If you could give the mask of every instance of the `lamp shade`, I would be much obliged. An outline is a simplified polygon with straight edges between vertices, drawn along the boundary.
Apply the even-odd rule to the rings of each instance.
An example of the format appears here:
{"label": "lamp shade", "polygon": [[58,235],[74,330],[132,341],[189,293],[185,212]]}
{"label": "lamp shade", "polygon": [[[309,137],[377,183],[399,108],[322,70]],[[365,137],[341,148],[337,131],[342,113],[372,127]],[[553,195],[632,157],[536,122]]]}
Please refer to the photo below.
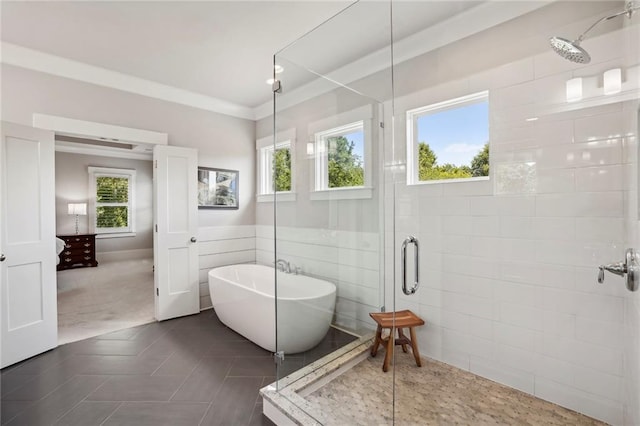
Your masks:
{"label": "lamp shade", "polygon": [[69,203],[68,206],[68,214],[71,215],[86,215],[87,213],[87,204],[85,203]]}

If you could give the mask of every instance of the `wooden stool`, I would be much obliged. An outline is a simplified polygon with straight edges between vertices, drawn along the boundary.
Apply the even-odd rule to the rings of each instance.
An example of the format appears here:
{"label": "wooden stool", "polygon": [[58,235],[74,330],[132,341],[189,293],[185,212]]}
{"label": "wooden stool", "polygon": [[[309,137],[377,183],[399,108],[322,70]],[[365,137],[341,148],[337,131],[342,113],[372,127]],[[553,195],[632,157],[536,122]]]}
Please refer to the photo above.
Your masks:
{"label": "wooden stool", "polygon": [[[394,344],[402,346],[403,352],[407,353],[407,345],[411,345],[412,350],[417,366],[421,368],[421,363],[414,327],[424,325],[424,321],[409,310],[397,311],[399,312],[371,313],[369,314],[378,325],[375,340],[370,351],[372,357],[376,356],[379,345],[386,345],[386,352],[382,368],[383,372],[387,372]],[[382,329],[390,329],[389,337],[384,339],[381,337]],[[409,328],[410,334],[410,339],[405,336],[403,332],[403,328]],[[398,332],[398,338],[394,339],[396,328]],[[394,313],[395,315],[395,324],[394,321]]]}

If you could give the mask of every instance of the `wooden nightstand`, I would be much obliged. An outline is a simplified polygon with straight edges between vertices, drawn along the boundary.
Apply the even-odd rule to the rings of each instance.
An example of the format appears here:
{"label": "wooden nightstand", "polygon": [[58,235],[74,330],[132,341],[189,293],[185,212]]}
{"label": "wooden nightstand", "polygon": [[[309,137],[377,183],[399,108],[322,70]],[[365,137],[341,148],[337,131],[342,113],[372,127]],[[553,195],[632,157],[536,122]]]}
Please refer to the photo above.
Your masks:
{"label": "wooden nightstand", "polygon": [[65,241],[65,247],[59,256],[61,261],[57,266],[57,270],[61,270],[84,267],[94,267],[98,266],[95,254],[95,234],[83,234],[81,235],[58,235],[57,237]]}

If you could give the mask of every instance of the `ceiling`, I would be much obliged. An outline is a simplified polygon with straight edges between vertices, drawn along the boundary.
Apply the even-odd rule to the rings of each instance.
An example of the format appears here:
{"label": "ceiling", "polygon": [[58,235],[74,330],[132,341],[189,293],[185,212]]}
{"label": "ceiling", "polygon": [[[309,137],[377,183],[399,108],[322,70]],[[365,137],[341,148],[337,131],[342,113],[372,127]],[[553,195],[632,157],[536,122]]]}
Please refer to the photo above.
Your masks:
{"label": "ceiling", "polygon": [[[62,1],[0,1],[3,62],[21,66],[21,61],[13,57],[43,53],[74,61],[66,66],[91,65],[86,67],[87,81],[99,84],[96,80],[103,70],[120,73],[136,79],[138,85],[150,82],[159,83],[164,90],[174,89],[197,97],[202,104],[217,102],[229,111],[237,107],[239,114],[230,114],[252,119],[253,111],[271,99],[271,89],[265,82],[272,74],[273,54],[348,6],[351,1],[312,1],[299,0],[295,1]],[[285,57],[297,61],[315,60],[326,72],[379,49],[389,40],[388,3],[374,0],[362,2],[352,7],[340,18],[305,37],[305,43],[291,46],[280,53]],[[441,25],[449,19],[486,3],[478,1],[400,1],[394,3],[394,38],[399,40],[428,27]],[[39,70],[52,73],[52,57],[44,55]]]}

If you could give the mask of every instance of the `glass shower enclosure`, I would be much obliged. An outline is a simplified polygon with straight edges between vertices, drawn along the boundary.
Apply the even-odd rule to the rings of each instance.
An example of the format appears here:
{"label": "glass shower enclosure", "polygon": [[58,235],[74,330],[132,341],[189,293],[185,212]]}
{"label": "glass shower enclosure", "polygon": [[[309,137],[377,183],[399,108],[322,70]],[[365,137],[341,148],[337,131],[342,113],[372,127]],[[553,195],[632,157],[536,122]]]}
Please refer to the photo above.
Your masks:
{"label": "glass shower enclosure", "polygon": [[[619,277],[607,273],[603,284],[597,284],[598,268],[624,258],[627,248],[638,248],[638,117],[640,93],[640,18],[623,16],[601,23],[582,41],[592,58],[591,64],[575,64],[556,54],[548,44],[552,36],[575,37],[599,19],[621,11],[625,2],[416,2],[360,1],[274,54],[274,116],[258,124],[258,131],[274,135],[257,160],[275,181],[270,203],[258,203],[258,260],[276,267],[277,387],[304,378],[299,370],[311,361],[316,370],[335,359],[315,357],[349,345],[350,335],[371,336],[376,327],[369,313],[409,309],[427,321],[416,332],[425,356],[613,424],[640,422],[637,356],[640,351],[640,302]],[[411,356],[396,349],[388,373],[378,372],[376,414],[382,423],[403,422],[398,416],[415,408],[395,376],[398,357]],[[292,401],[312,419],[325,424],[325,416],[300,400]],[[458,137],[439,148],[437,128],[444,121],[444,133]],[[476,139],[456,133],[481,120]],[[308,339],[307,346],[290,349],[289,343]],[[449,121],[452,111],[466,118]],[[417,293],[410,289],[419,280]],[[374,360],[382,364],[382,352]]]}

